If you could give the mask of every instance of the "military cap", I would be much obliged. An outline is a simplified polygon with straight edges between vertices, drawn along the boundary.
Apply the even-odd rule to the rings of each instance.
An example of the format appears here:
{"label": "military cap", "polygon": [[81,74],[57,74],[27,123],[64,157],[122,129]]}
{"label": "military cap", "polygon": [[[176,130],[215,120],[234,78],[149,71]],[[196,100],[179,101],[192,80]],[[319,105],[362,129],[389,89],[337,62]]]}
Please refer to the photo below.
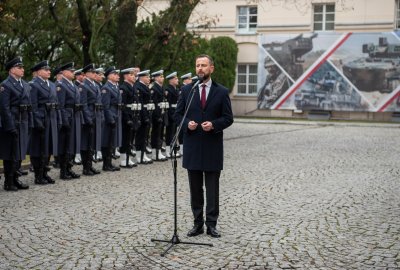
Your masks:
{"label": "military cap", "polygon": [[176,77],[177,77],[177,72],[174,72],[166,76],[166,80],[167,78],[168,80],[173,78]]}
{"label": "military cap", "polygon": [[95,72],[98,74],[104,74],[104,68],[100,68],[102,67],[95,69]]}
{"label": "military cap", "polygon": [[60,68],[60,71],[68,70],[73,71],[75,71],[74,64],[74,62],[70,62],[68,63],[61,66],[60,66],[59,70]]}
{"label": "military cap", "polygon": [[82,75],[83,74],[82,69],[79,69],[74,71],[74,75],[79,76],[77,75]]}
{"label": "military cap", "polygon": [[127,68],[120,71],[120,72],[122,75],[131,73],[131,72],[135,70],[135,68],[131,67],[132,68]]}
{"label": "military cap", "polygon": [[60,67],[57,67],[53,69],[53,74],[52,72],[53,77],[54,77],[60,73],[61,72]]}
{"label": "military cap", "polygon": [[190,79],[192,77],[192,73],[188,73],[183,75],[180,77],[180,79],[185,80],[186,79]]}
{"label": "military cap", "polygon": [[43,60],[45,61],[42,61],[34,65],[31,69],[32,72],[39,71],[37,70],[44,69],[48,70],[52,69],[50,68],[48,60]]}
{"label": "military cap", "polygon": [[137,74],[138,77],[145,76],[149,76],[150,72],[150,70],[145,70],[143,71],[142,71],[138,73]]}
{"label": "military cap", "polygon": [[85,73],[90,72],[94,72],[96,71],[95,66],[95,65],[96,64],[92,63],[90,64],[89,64],[82,68],[82,72]]}
{"label": "military cap", "polygon": [[198,80],[198,76],[195,76],[190,79],[194,80]]}
{"label": "military cap", "polygon": [[163,72],[165,71],[162,70],[157,71],[150,74],[152,75],[150,76],[155,77],[163,75]]}
{"label": "military cap", "polygon": [[111,66],[109,67],[105,70],[104,75],[107,77],[109,74],[114,73],[119,73],[119,70],[116,69],[115,66]]}
{"label": "military cap", "polygon": [[5,66],[6,70],[8,71],[12,68],[18,66],[23,67],[22,59],[21,57],[17,57],[13,59],[6,63]]}

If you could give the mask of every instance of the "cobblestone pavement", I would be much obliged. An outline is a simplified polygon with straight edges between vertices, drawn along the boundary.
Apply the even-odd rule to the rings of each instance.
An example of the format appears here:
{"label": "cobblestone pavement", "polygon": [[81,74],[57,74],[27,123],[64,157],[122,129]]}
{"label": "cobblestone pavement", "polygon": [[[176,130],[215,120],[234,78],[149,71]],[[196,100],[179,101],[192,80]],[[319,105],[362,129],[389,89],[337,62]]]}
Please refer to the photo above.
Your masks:
{"label": "cobblestone pavement", "polygon": [[[213,239],[205,234],[189,239],[185,236],[192,224],[186,173],[179,165],[178,174],[178,233],[182,241],[213,243],[212,247],[179,244],[173,247],[165,257],[160,256],[166,244],[150,242],[151,238],[170,239],[173,233],[173,177],[170,162],[158,163],[112,173],[103,173],[97,177],[83,177],[79,180],[67,181],[57,180],[56,185],[34,186],[32,173],[23,179],[31,184],[30,190],[14,193],[0,191],[0,269],[293,269],[400,269],[400,210],[399,125],[325,125],[298,123],[252,123],[248,121],[238,121],[225,132],[225,168],[221,177],[220,197],[221,213],[218,226],[223,238]],[[57,176],[57,171],[53,169],[50,174]]]}

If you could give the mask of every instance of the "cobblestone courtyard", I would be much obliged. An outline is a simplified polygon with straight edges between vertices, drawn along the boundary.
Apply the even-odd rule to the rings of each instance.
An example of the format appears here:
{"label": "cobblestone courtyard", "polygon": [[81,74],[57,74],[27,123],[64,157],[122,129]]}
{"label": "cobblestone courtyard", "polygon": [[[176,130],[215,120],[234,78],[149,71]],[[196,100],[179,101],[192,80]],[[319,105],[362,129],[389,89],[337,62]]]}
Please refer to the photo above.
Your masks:
{"label": "cobblestone courtyard", "polygon": [[[29,190],[15,193],[0,191],[0,269],[237,269],[400,269],[400,130],[399,125],[359,124],[322,124],[303,122],[259,123],[241,120],[225,131],[225,167],[220,179],[220,217],[218,226],[223,238],[213,239],[205,234],[189,239],[185,235],[192,225],[186,171],[178,167],[178,231],[181,241],[213,243],[213,247],[177,245],[164,258],[159,255],[165,248],[165,244],[150,242],[151,238],[170,239],[173,233],[173,176],[170,162],[157,163],[113,173],[103,173],[96,177],[84,177],[71,181],[57,180],[56,185],[34,186],[32,173],[22,179],[32,185]],[[58,178],[58,172],[54,168],[50,174]],[[76,172],[81,172],[81,167],[74,166]]]}

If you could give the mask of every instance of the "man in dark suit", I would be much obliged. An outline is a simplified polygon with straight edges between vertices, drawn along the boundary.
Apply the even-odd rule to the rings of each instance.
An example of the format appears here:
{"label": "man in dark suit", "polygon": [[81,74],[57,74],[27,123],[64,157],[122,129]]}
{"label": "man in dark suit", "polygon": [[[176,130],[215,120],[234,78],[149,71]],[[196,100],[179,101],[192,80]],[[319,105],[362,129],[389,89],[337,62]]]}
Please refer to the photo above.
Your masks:
{"label": "man in dark suit", "polygon": [[[203,225],[204,223],[203,211],[204,205],[203,182],[205,182],[206,192],[206,218],[207,234],[217,238],[221,236],[216,227],[219,214],[219,179],[221,171],[223,168],[223,130],[228,127],[233,123],[233,117],[229,95],[229,91],[223,86],[211,80],[211,75],[214,70],[214,64],[212,58],[207,55],[200,55],[196,57],[196,72],[202,82],[191,91],[193,85],[191,84],[184,86],[176,109],[175,116],[177,123],[181,123],[186,107],[188,107],[188,112],[183,122],[184,141],[185,143],[183,159],[183,167],[188,170],[188,174],[191,198],[191,205],[194,218],[194,227],[186,234],[190,237],[204,233]],[[192,102],[189,106],[189,101],[192,94],[194,94]]]}

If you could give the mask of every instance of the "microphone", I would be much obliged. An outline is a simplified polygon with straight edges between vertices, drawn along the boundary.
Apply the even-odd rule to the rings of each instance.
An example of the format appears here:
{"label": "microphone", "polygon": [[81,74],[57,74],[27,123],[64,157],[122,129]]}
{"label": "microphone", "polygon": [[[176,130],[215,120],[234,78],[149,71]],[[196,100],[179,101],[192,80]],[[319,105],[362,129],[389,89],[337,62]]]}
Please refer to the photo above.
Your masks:
{"label": "microphone", "polygon": [[204,75],[199,75],[198,78],[198,82],[199,84],[203,82],[204,79]]}

